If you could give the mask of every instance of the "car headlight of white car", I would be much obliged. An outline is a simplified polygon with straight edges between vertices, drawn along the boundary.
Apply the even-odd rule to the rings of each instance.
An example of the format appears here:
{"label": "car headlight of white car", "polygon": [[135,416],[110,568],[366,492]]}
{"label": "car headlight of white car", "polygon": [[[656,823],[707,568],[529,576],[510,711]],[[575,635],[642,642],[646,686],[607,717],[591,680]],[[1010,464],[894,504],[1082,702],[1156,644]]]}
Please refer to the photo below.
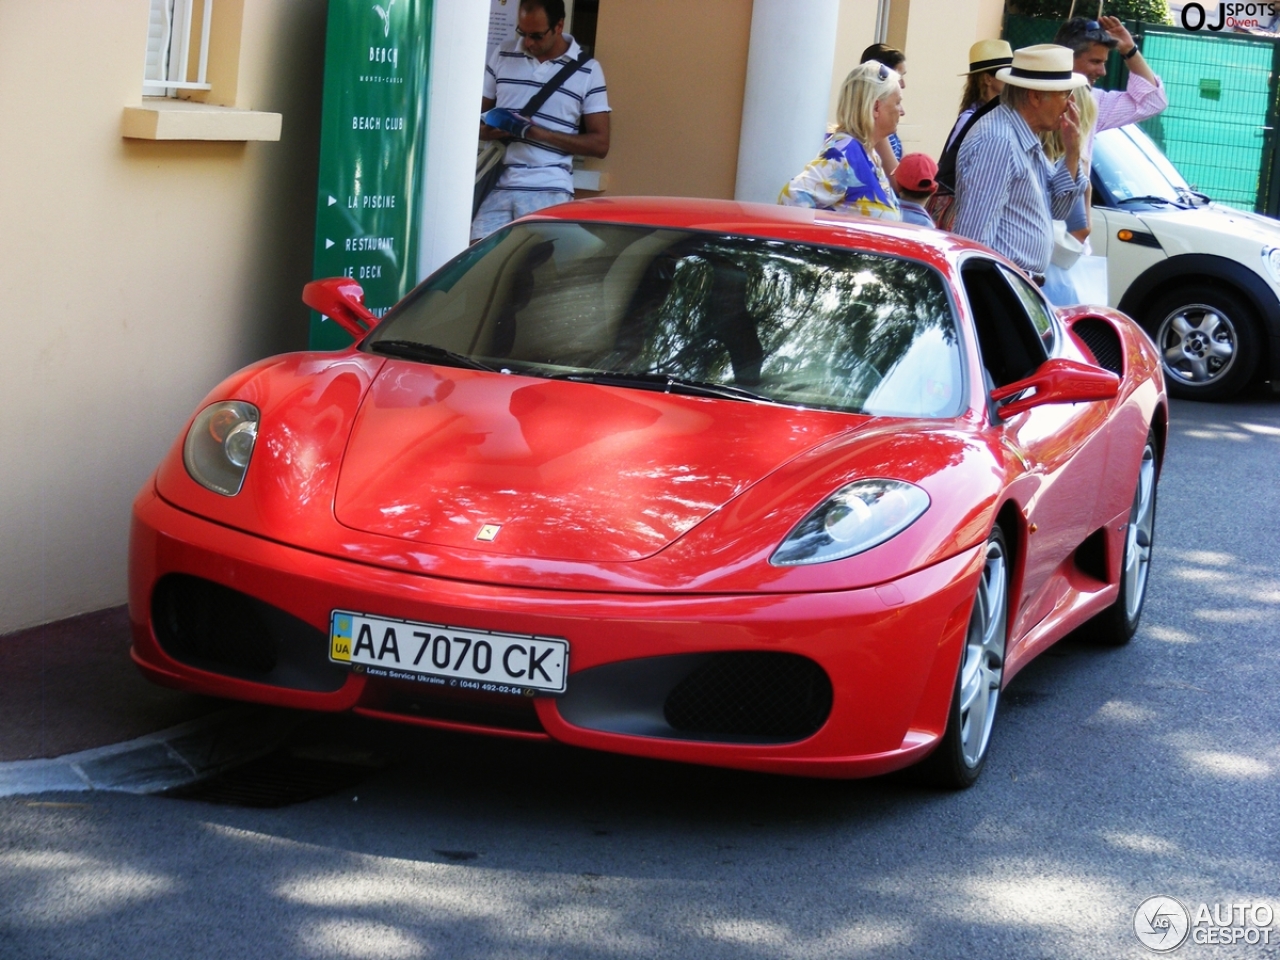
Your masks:
{"label": "car headlight of white car", "polygon": [[922,488],[904,481],[877,478],[859,480],[842,487],[809,513],[788,535],[770,559],[773,565],[800,565],[827,562],[847,558],[886,542],[907,528],[929,508],[930,498]]}
{"label": "car headlight of white car", "polygon": [[1268,272],[1273,282],[1280,287],[1280,247],[1274,246],[1269,246],[1262,249],[1262,256]]}
{"label": "car headlight of white car", "polygon": [[212,491],[227,496],[234,496],[240,491],[255,445],[260,414],[254,405],[240,401],[223,401],[208,406],[197,415],[188,432],[184,445],[184,463],[189,474],[198,483]]}

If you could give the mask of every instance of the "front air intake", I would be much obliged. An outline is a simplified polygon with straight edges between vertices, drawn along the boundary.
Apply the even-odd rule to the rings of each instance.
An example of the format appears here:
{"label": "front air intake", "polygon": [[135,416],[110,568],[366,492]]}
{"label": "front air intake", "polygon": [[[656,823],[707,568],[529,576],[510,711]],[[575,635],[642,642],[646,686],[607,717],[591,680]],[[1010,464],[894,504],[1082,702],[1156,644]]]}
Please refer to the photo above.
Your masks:
{"label": "front air intake", "polygon": [[792,741],[802,739],[820,729],[832,707],[832,687],[824,671],[814,662],[798,655],[767,652],[735,652],[715,654],[682,680],[666,698],[663,714],[672,728],[683,733],[713,737],[726,737]]}

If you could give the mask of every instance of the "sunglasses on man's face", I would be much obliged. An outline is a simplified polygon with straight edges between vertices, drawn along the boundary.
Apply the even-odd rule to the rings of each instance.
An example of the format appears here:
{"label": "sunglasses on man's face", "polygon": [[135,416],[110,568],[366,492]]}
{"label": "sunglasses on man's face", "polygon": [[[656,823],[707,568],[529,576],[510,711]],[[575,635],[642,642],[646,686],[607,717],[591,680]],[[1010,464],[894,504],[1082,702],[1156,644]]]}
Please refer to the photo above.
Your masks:
{"label": "sunglasses on man's face", "polygon": [[541,41],[554,30],[550,29],[536,32],[525,32],[517,26],[515,29],[516,34],[521,38],[528,39],[536,43]]}

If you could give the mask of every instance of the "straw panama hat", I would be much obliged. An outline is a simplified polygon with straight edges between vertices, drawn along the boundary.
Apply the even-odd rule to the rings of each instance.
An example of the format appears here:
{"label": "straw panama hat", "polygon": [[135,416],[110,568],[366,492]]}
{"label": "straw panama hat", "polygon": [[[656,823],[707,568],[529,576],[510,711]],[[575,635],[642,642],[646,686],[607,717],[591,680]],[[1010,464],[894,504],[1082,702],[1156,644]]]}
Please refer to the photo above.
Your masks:
{"label": "straw panama hat", "polygon": [[1041,91],[1062,91],[1089,86],[1089,81],[1084,75],[1073,72],[1074,54],[1070,48],[1054,44],[1039,44],[1015,50],[1011,66],[997,70],[996,78],[1004,83],[1024,88]]}
{"label": "straw panama hat", "polygon": [[1013,52],[1009,43],[1005,40],[994,39],[979,41],[972,45],[969,52],[969,70],[959,75],[965,76],[998,68],[1010,66],[1012,62]]}

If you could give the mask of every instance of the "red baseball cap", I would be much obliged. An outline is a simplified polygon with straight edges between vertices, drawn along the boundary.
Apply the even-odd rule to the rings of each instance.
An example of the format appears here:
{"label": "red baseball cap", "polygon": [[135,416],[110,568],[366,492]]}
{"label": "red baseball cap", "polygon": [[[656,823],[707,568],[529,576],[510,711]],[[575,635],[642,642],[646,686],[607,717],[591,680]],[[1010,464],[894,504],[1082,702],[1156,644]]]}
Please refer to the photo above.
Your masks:
{"label": "red baseball cap", "polygon": [[934,160],[924,153],[911,153],[902,157],[893,175],[899,189],[917,193],[934,193],[937,189],[936,175],[939,170]]}

